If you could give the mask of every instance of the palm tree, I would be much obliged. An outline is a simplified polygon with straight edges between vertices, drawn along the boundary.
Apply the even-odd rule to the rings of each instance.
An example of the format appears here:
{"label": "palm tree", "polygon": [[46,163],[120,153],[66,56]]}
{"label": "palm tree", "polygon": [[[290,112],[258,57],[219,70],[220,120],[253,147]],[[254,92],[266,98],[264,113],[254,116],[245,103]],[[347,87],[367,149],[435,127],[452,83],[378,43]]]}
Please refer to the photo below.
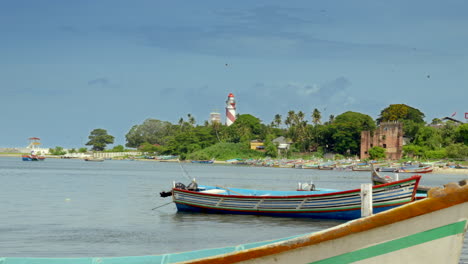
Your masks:
{"label": "palm tree", "polygon": [[180,118],[178,122],[178,124],[180,128],[180,130],[182,130],[184,122],[183,118]]}
{"label": "palm tree", "polygon": [[193,127],[196,122],[195,123],[195,118],[189,113],[188,115],[187,113],[188,119],[189,124]]}
{"label": "palm tree", "polygon": [[299,111],[297,115],[297,125],[301,124],[304,120],[305,114],[301,111]]}
{"label": "palm tree", "polygon": [[316,107],[313,111],[312,116],[312,122],[315,124],[313,125],[321,124],[321,113]]}
{"label": "palm tree", "polygon": [[274,118],[274,122],[276,125],[276,127],[279,127],[281,125],[282,121],[282,116],[280,114],[276,114]]}
{"label": "palm tree", "polygon": [[288,115],[284,123],[289,127],[290,126],[294,124],[295,116],[296,116],[295,111],[292,110],[288,112]]}

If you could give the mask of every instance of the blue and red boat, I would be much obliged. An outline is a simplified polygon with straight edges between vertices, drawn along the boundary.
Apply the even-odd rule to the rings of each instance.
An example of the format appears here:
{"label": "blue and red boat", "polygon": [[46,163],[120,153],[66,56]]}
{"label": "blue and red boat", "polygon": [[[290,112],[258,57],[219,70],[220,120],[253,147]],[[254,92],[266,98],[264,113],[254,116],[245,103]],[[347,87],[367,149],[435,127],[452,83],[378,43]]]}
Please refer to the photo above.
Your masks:
{"label": "blue and red boat", "polygon": [[22,155],[22,160],[25,161],[41,161],[45,160],[45,157],[40,155],[34,155],[30,154],[32,155]]}
{"label": "blue and red boat", "polygon": [[[361,217],[361,189],[356,189],[343,191],[331,190],[297,191],[270,191],[233,188],[226,188],[218,186],[199,186],[194,182],[186,187],[181,182],[174,185],[171,192],[161,193],[162,198],[171,195],[178,211],[184,211],[206,213],[264,215],[269,216],[294,217],[322,218],[333,219],[356,219]],[[421,176],[417,175],[406,179],[374,186],[372,190],[373,204],[373,212],[377,213],[405,204],[415,201],[416,192]]]}

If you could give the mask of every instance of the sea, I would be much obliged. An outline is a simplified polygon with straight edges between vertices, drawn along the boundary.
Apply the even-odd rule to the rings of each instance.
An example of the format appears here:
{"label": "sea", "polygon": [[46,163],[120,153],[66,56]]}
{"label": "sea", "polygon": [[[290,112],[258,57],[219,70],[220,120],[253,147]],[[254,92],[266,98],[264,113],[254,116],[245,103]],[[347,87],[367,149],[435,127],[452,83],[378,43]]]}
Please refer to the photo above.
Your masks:
{"label": "sea", "polygon": [[[153,255],[222,247],[286,237],[319,231],[343,223],[339,220],[298,219],[261,216],[178,213],[170,198],[161,198],[159,192],[170,191],[174,182],[180,182],[186,185],[194,178],[200,185],[216,185],[231,187],[272,190],[295,190],[300,182],[312,182],[319,188],[347,189],[360,187],[361,183],[370,183],[370,172],[363,172],[241,166],[237,165],[201,164],[129,160],[106,160],[102,162],[89,162],[79,159],[58,159],[48,158],[44,161],[22,161],[20,157],[0,157],[0,257],[105,257]],[[468,175],[452,174],[424,174],[421,185],[438,186],[468,178]],[[460,263],[468,263],[468,240],[466,235]],[[412,175],[399,174],[401,179]]]}

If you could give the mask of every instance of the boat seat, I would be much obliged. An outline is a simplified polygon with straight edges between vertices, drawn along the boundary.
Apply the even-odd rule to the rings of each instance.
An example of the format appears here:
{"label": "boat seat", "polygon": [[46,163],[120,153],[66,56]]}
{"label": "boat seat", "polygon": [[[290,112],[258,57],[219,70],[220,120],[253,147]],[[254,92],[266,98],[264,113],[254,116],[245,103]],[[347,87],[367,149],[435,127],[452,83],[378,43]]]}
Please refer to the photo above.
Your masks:
{"label": "boat seat", "polygon": [[204,190],[199,192],[203,193],[218,194],[225,194],[226,192],[225,190],[217,189],[211,189],[209,190]]}

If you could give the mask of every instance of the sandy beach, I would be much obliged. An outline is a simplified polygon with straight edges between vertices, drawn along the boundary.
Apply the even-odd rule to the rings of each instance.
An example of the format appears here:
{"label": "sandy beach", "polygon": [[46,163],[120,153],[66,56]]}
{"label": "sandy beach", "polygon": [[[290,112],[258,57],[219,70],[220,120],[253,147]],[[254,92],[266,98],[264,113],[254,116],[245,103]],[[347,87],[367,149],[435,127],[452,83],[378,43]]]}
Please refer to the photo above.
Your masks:
{"label": "sandy beach", "polygon": [[463,174],[468,176],[468,169],[464,169],[448,168],[443,168],[435,167],[432,173],[435,174],[459,174],[463,175]]}

